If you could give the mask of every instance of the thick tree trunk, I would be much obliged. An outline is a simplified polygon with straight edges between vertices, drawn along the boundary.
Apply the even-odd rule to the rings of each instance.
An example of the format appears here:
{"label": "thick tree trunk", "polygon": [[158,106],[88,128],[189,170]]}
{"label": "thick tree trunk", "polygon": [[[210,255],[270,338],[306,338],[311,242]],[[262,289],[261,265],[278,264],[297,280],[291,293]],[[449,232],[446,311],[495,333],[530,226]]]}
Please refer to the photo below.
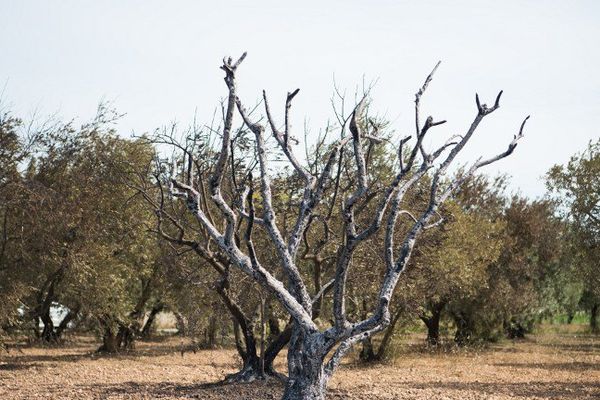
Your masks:
{"label": "thick tree trunk", "polygon": [[442,313],[445,303],[442,302],[433,304],[430,308],[431,316],[420,316],[421,320],[425,323],[428,332],[427,337],[427,343],[432,346],[436,346],[439,344],[440,340],[439,326]]}
{"label": "thick tree trunk", "polygon": [[311,338],[306,336],[301,332],[293,331],[288,352],[288,378],[282,399],[285,400],[325,400],[326,386],[327,381],[324,369],[324,355],[317,352],[316,347],[310,340]]}
{"label": "thick tree trunk", "polygon": [[110,327],[106,327],[102,338],[103,342],[102,346],[96,351],[102,353],[117,353],[119,350],[119,340],[118,336]]}
{"label": "thick tree trunk", "polygon": [[37,337],[46,343],[56,343],[61,340],[62,335],[70,322],[76,318],[79,312],[79,306],[77,306],[72,309],[70,309],[66,315],[56,328],[51,317],[49,308],[44,308],[42,313],[33,320],[37,321],[41,321],[43,325],[43,329],[40,335],[36,325]]}
{"label": "thick tree trunk", "polygon": [[439,334],[439,330],[440,314],[431,317],[426,324],[428,330],[427,339],[427,343],[432,346],[436,346],[440,343]]}
{"label": "thick tree trunk", "polygon": [[134,344],[135,328],[130,326],[126,326],[120,322],[116,322],[116,324],[111,323],[111,321],[108,317],[107,319],[100,319],[100,324],[103,330],[102,341],[104,342],[96,352],[111,353],[117,353],[123,350],[132,349]]}
{"label": "thick tree trunk", "polygon": [[590,316],[590,328],[593,333],[598,333],[600,330],[600,328],[598,324],[598,315],[600,310],[600,306],[597,302],[591,307]]}

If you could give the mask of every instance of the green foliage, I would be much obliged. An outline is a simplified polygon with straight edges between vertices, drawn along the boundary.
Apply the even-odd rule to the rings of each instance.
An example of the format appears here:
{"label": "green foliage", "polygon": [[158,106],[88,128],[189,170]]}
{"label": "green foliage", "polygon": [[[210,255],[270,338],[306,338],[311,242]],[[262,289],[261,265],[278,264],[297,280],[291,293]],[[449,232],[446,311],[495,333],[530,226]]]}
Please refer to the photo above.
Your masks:
{"label": "green foliage", "polygon": [[[550,169],[547,175],[547,187],[562,205],[564,215],[569,224],[569,262],[571,266],[566,279],[576,283],[574,287],[570,288],[569,292],[574,292],[568,299],[569,308],[573,309],[574,298],[577,292],[581,292],[581,306],[597,314],[600,306],[600,241],[600,140],[590,143],[584,152],[574,155],[565,166],[556,165]],[[597,319],[591,317],[592,329],[598,330]]]}

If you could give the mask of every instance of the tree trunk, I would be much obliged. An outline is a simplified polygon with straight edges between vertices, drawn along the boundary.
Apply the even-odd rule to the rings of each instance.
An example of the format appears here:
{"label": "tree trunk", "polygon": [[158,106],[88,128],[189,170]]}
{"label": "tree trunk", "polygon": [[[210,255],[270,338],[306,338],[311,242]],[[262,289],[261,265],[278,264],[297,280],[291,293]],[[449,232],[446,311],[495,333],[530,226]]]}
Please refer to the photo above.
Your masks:
{"label": "tree trunk", "polygon": [[56,336],[59,340],[61,338],[63,333],[68,326],[69,323],[78,317],[80,309],[80,305],[77,305],[72,308],[70,308],[68,313],[67,314],[60,323],[56,330]]}
{"label": "tree trunk", "polygon": [[395,313],[392,318],[389,325],[386,329],[383,337],[377,352],[376,357],[377,360],[382,360],[387,352],[392,339],[395,327],[401,316],[404,311],[404,308],[399,308]]}
{"label": "tree trunk", "polygon": [[465,345],[470,341],[472,334],[472,327],[468,318],[464,315],[458,313],[454,313],[453,316],[456,324],[455,341],[459,346]]}
{"label": "tree trunk", "polygon": [[114,333],[110,327],[106,327],[102,338],[103,342],[102,346],[96,352],[107,353],[117,353],[119,350],[119,340],[118,335]]}
{"label": "tree trunk", "polygon": [[185,336],[187,333],[187,325],[186,318],[179,312],[175,312],[174,315],[175,315],[176,321],[177,335],[181,336]]}
{"label": "tree trunk", "polygon": [[217,320],[215,315],[212,315],[209,320],[209,324],[206,331],[205,338],[206,346],[209,348],[213,349],[217,347],[217,340],[216,338],[218,325],[217,327]]}
{"label": "tree trunk", "polygon": [[38,315],[35,315],[33,318],[33,331],[35,339],[40,339],[40,335],[39,326],[40,320]]}
{"label": "tree trunk", "polygon": [[421,320],[425,323],[428,332],[427,335],[427,343],[432,346],[437,346],[440,341],[439,326],[442,312],[446,303],[442,302],[433,304],[430,308],[431,316],[420,316]]}
{"label": "tree trunk", "polygon": [[371,337],[369,336],[368,338],[362,341],[362,347],[361,351],[359,355],[360,360],[364,362],[371,362],[377,360],[377,356],[374,351],[374,347],[373,346]]}
{"label": "tree trunk", "polygon": [[598,314],[600,310],[600,306],[598,303],[594,303],[592,307],[591,306],[590,319],[590,327],[592,332],[597,334],[600,330],[598,324]]}
{"label": "tree trunk", "polygon": [[292,324],[288,323],[284,330],[270,343],[265,352],[265,373],[268,375],[280,376],[275,370],[273,365],[275,360],[277,356],[283,348],[287,345],[290,340],[292,331]]}
{"label": "tree trunk", "polygon": [[153,324],[158,313],[159,313],[164,309],[164,305],[163,303],[159,303],[155,305],[154,305],[149,314],[146,322],[143,327],[140,335],[145,338],[149,337],[152,329]]}
{"label": "tree trunk", "polygon": [[317,352],[316,347],[311,341],[311,337],[306,337],[304,333],[298,332],[298,328],[293,330],[289,346],[288,355],[288,378],[282,399],[285,400],[325,400],[326,386],[327,381],[324,369],[324,355]]}
{"label": "tree trunk", "polygon": [[43,329],[39,338],[46,343],[51,343],[56,341],[53,322],[50,315],[50,311],[53,303],[57,300],[55,294],[55,290],[56,286],[63,276],[64,266],[61,267],[48,277],[37,294],[37,304],[34,311],[35,315],[43,322]]}
{"label": "tree trunk", "polygon": [[[375,360],[376,356],[374,350],[371,335],[365,339],[361,341],[362,345],[361,352],[360,350],[359,356],[360,360],[364,362],[370,362]],[[369,306],[366,298],[364,298],[362,302],[362,313],[361,318],[365,320],[368,316],[368,312]]]}
{"label": "tree trunk", "polygon": [[512,320],[505,323],[505,329],[508,339],[521,339],[525,338],[525,335],[527,331],[526,327],[520,322],[515,320]]}
{"label": "tree trunk", "polygon": [[54,330],[54,326],[53,322],[51,318],[49,309],[45,309],[40,318],[44,326],[42,331],[41,338],[45,343],[51,343],[56,342],[56,336]]}
{"label": "tree trunk", "polygon": [[135,345],[135,340],[136,334],[139,330],[139,327],[134,325],[126,326],[122,324],[119,328],[117,335],[117,343],[120,349],[127,350],[134,349]]}
{"label": "tree trunk", "polygon": [[257,349],[257,343],[254,333],[254,328],[251,319],[246,316],[241,308],[228,294],[224,287],[219,287],[217,291],[233,318],[236,348],[243,362],[243,367],[239,372],[229,375],[225,378],[225,382],[249,382],[258,379],[263,379],[268,376],[280,376],[274,369],[273,362],[279,352],[285,345],[289,339],[289,333],[283,332],[279,335],[275,341],[271,343],[265,351],[264,362],[264,375],[261,370],[260,359]]}
{"label": "tree trunk", "polygon": [[[256,341],[253,334],[251,325],[246,324],[247,320],[241,325],[237,319],[234,319],[234,330],[236,337],[236,346],[238,353],[242,359],[243,365],[240,371],[226,376],[225,382],[229,383],[240,382],[251,382],[258,379],[262,379],[265,377],[261,372],[260,358],[256,349]],[[241,330],[242,335],[239,334]]]}
{"label": "tree trunk", "polygon": [[261,373],[260,362],[260,358],[256,352],[252,353],[248,353],[243,361],[243,365],[241,369],[237,372],[226,376],[225,382],[230,383],[239,383],[241,382],[246,383],[254,381],[258,379],[264,379],[264,377]]}

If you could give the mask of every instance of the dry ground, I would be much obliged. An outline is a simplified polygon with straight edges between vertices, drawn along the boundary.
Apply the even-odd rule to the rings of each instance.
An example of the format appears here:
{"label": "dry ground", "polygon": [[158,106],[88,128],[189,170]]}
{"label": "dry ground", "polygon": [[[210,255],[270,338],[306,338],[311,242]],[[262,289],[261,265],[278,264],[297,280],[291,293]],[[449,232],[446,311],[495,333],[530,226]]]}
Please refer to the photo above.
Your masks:
{"label": "dry ground", "polygon": [[[539,334],[524,341],[506,342],[480,350],[433,352],[425,351],[421,345],[406,345],[396,356],[395,360],[383,365],[360,366],[350,361],[340,369],[331,383],[328,398],[333,399],[600,399],[600,337],[582,334],[561,332]],[[0,356],[0,399],[150,399],[154,398],[249,399],[277,399],[281,393],[281,386],[273,381],[224,386],[215,383],[237,368],[238,364],[233,350],[207,350],[180,355],[180,340],[172,338],[159,341],[140,343],[134,353],[112,357],[99,357],[92,352],[97,346],[93,338],[77,337],[64,348],[47,348],[25,347]]]}

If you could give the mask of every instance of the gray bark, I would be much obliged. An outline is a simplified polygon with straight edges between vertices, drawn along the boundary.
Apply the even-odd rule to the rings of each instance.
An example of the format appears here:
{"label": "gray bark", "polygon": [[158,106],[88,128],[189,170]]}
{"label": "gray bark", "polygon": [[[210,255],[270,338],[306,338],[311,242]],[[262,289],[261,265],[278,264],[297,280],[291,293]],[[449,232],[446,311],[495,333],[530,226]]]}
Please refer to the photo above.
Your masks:
{"label": "gray bark", "polygon": [[[442,146],[430,153],[424,149],[424,137],[430,129],[445,122],[428,117],[422,127],[419,121],[419,106],[421,97],[432,79],[433,71],[415,96],[416,139],[408,153],[403,153],[410,137],[400,140],[399,155],[400,169],[392,182],[381,192],[375,214],[361,230],[357,225],[356,207],[376,191],[370,180],[363,147],[367,140],[371,145],[381,143],[374,125],[374,132],[366,132],[363,113],[367,98],[361,100],[349,119],[343,117],[342,130],[348,125],[350,132],[333,145],[321,174],[314,174],[301,166],[291,150],[290,143],[293,139],[290,133],[289,112],[291,101],[299,91],[288,94],[285,113],[285,130],[281,133],[274,122],[264,93],[267,119],[277,143],[298,174],[304,178],[305,185],[296,221],[289,237],[285,238],[279,228],[272,202],[267,151],[264,137],[265,127],[252,121],[237,96],[236,83],[237,69],[245,57],[245,53],[236,63],[230,58],[224,60],[222,68],[229,93],[224,118],[221,147],[209,183],[210,197],[221,216],[219,223],[215,223],[203,199],[203,189],[197,187],[189,167],[186,181],[178,180],[177,163],[174,159],[169,180],[169,192],[174,197],[183,199],[200,226],[228,261],[260,284],[281,303],[292,319],[288,357],[288,378],[283,399],[324,399],[327,383],[344,356],[354,345],[385,329],[390,323],[390,301],[397,283],[407,265],[416,242],[423,231],[438,226],[443,219],[432,222],[440,207],[468,177],[480,168],[510,155],[523,135],[526,118],[506,151],[487,159],[480,159],[468,168],[463,176],[446,183],[445,174],[450,165],[472,136],[483,119],[499,107],[501,91],[492,107],[481,104],[476,94],[477,114],[464,135],[451,138]],[[332,170],[344,148],[352,140],[356,176],[354,192],[344,201],[342,213],[344,221],[343,240],[339,247],[333,289],[334,326],[322,332],[313,321],[313,302],[297,266],[298,247],[317,206],[322,202],[325,190],[331,186]],[[385,225],[385,272],[374,309],[362,320],[354,322],[348,320],[345,308],[346,282],[355,250],[378,231]],[[252,196],[254,184],[250,170],[244,188],[236,188],[242,196],[230,206],[221,193],[223,177],[233,150],[231,130],[236,106],[243,121],[253,134],[259,173],[258,185],[262,202],[262,217],[256,217]],[[252,237],[254,223],[264,228],[275,247],[277,258],[287,284],[281,281],[263,266],[254,248]],[[403,208],[405,194],[431,170],[430,199],[427,208],[418,217]],[[414,223],[400,242],[394,238],[399,216],[409,216]],[[234,238],[241,219],[246,220],[245,248]],[[199,254],[208,252],[192,242]],[[195,156],[179,146],[190,160]],[[435,162],[441,156],[444,160],[436,167]],[[179,241],[183,241],[183,230],[181,230]]]}

